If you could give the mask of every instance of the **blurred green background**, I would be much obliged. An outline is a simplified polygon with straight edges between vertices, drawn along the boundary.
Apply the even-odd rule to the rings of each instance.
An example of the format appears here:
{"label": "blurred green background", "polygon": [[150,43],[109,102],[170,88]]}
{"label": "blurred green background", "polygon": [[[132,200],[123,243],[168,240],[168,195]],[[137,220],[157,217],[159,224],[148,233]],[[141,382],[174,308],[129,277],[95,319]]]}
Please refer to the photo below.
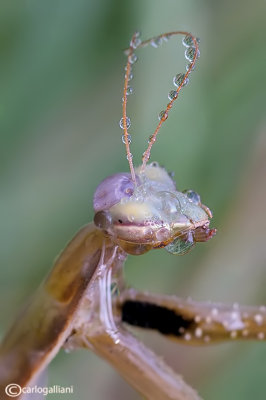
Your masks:
{"label": "blurred green background", "polygon": [[[201,56],[188,86],[183,90],[161,131],[151,157],[174,172],[179,189],[192,188],[200,193],[203,200],[214,212],[213,226],[218,228],[218,235],[208,243],[199,245],[184,257],[173,256],[162,250],[139,257],[129,257],[126,266],[127,281],[136,287],[160,293],[174,293],[196,299],[252,304],[266,304],[265,286],[266,282],[265,210],[266,198],[265,71],[266,4],[264,0],[186,1],[128,0],[36,0],[18,1],[2,0],[0,7],[0,124],[1,128],[0,183],[1,224],[0,257],[0,329],[3,334],[20,305],[33,292],[49,269],[56,255],[79,228],[93,218],[92,197],[98,182],[112,173],[128,170],[118,122],[121,117],[121,102],[125,60],[122,50],[127,47],[134,30],[141,30],[143,39],[160,33],[178,29],[190,31],[201,38]],[[148,333],[140,337],[160,354],[196,388],[204,399],[266,399],[266,343],[239,343],[193,348],[171,343],[156,335]],[[157,49],[151,47],[140,51],[132,83],[134,94],[129,99],[128,108],[132,123],[131,133],[133,138],[132,150],[136,164],[140,162],[148,137],[156,126],[158,112],[164,109],[174,74],[184,71],[185,63],[180,37]],[[50,384],[74,385],[73,399],[139,399],[138,395],[103,361],[85,350],[70,354],[60,353],[49,368]]]}

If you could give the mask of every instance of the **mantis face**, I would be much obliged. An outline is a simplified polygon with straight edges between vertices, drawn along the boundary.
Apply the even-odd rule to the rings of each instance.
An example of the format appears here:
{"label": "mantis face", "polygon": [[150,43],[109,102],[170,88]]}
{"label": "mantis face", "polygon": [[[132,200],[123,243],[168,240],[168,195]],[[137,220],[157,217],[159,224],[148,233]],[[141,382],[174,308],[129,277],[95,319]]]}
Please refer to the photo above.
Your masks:
{"label": "mantis face", "polygon": [[200,196],[195,192],[188,190],[183,192],[177,191],[174,182],[166,170],[154,162],[147,165],[143,172],[137,167],[136,172],[136,185],[132,180],[130,174],[117,174],[105,179],[97,188],[94,197],[94,208],[96,213],[94,220],[96,226],[104,230],[127,252],[133,254],[141,254],[153,248],[164,248],[174,254],[184,254],[192,247],[195,242],[206,241],[215,234],[216,229],[209,229],[210,218],[212,217],[211,211],[201,203]]}

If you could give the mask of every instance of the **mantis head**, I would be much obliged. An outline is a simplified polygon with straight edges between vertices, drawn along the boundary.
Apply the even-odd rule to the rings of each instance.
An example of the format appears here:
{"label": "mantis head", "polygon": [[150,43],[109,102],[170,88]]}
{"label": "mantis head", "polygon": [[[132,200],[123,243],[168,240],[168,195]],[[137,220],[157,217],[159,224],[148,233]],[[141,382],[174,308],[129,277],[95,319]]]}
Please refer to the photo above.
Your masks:
{"label": "mantis head", "polygon": [[134,184],[129,173],[116,174],[107,178],[97,187],[94,197],[94,208],[96,213],[94,219],[95,225],[104,230],[127,252],[133,254],[141,254],[153,248],[160,248],[164,247],[170,252],[176,254],[184,254],[197,242],[207,241],[216,233],[215,229],[209,229],[209,223],[212,215],[209,209],[201,203],[200,197],[196,192],[189,190],[182,192],[176,190],[175,183],[164,168],[154,162],[147,165],[142,173],[139,168],[135,170],[136,184]]}

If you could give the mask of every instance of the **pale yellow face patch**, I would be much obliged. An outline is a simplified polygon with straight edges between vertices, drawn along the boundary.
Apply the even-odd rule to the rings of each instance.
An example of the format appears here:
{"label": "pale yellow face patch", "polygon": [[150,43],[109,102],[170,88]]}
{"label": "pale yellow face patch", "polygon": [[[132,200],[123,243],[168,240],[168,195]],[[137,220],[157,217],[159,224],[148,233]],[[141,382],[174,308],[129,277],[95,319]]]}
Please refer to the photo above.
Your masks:
{"label": "pale yellow face patch", "polygon": [[123,204],[119,203],[110,208],[110,214],[111,212],[113,218],[118,218],[123,220],[123,217],[127,220],[131,222],[135,221],[136,222],[141,222],[152,217],[153,215],[152,211],[148,204],[135,202],[134,201],[132,202],[128,202]]}

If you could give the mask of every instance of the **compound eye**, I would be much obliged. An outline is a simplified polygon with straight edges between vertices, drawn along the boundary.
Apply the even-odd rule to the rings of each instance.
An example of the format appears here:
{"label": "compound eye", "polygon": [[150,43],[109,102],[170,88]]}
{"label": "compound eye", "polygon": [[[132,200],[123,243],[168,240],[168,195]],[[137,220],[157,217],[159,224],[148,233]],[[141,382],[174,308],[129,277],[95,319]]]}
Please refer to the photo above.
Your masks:
{"label": "compound eye", "polygon": [[94,217],[94,223],[97,227],[101,229],[106,230],[112,225],[112,218],[110,213],[106,211],[100,211],[96,213]]}
{"label": "compound eye", "polygon": [[200,205],[201,203],[200,195],[196,192],[192,190],[184,190],[183,192],[192,203],[196,205]]}
{"label": "compound eye", "polygon": [[101,182],[97,188],[95,192],[93,201],[94,211],[97,212],[107,210],[111,208],[114,205],[120,202],[121,199],[127,197],[131,197],[134,191],[134,184],[131,177],[130,173],[119,173],[108,177]]}

